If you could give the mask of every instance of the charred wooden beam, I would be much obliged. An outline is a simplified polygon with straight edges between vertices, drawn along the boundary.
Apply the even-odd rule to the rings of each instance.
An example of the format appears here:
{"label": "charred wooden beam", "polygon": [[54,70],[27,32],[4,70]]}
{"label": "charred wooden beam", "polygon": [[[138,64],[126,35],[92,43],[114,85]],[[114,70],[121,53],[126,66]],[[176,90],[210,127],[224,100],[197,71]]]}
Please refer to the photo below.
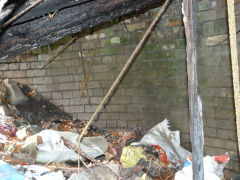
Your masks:
{"label": "charred wooden beam", "polygon": [[[90,0],[74,1],[75,2],[80,2],[77,4],[70,0],[64,3],[60,0],[49,0],[38,6],[27,13],[16,21],[9,27],[5,29],[1,29],[0,36],[0,59],[9,55],[16,55],[35,48],[41,46],[53,43],[66,35],[70,35],[93,27],[100,24],[111,21],[112,19],[140,12],[163,4],[164,0],[116,0],[115,1],[111,0]],[[40,15],[43,13],[45,15],[55,10],[54,8],[51,9],[49,4],[48,11],[45,3],[50,2],[54,5],[53,1],[58,4],[58,11],[52,20],[47,16]],[[61,1],[63,5],[57,3],[59,1]]]}

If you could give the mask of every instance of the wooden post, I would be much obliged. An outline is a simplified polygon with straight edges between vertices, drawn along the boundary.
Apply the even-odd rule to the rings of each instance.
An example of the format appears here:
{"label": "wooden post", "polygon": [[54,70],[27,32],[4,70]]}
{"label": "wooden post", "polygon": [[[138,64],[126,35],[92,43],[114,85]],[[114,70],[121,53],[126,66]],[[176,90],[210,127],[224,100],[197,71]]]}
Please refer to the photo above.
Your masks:
{"label": "wooden post", "polygon": [[193,166],[193,180],[204,180],[203,163],[203,134],[202,111],[202,105],[200,97],[198,96],[197,87],[198,83],[197,78],[197,65],[196,67],[197,62],[196,39],[196,0],[184,0],[182,4],[183,6],[182,11],[183,9],[183,19],[185,27],[185,31],[187,43],[186,52],[187,50],[187,60],[188,82],[189,108],[190,114],[190,131],[192,148]]}
{"label": "wooden post", "polygon": [[239,74],[238,55],[237,47],[236,28],[235,15],[234,4],[234,0],[228,0],[227,3],[228,9],[228,13],[229,31],[231,56],[232,66],[233,85],[234,93],[235,110],[236,116],[236,122],[237,130],[238,142],[239,154],[240,152],[240,97],[239,78]]}

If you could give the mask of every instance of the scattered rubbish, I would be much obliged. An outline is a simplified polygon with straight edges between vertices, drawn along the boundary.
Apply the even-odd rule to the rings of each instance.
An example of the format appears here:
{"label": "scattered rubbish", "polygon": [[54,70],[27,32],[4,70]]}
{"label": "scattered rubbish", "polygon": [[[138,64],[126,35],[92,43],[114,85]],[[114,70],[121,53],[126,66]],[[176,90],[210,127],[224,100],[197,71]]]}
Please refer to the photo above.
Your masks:
{"label": "scattered rubbish", "polygon": [[144,150],[142,146],[128,146],[123,148],[120,161],[121,161],[123,168],[127,168],[134,167],[136,166],[140,159],[145,158],[146,158],[144,154],[143,153]]}
{"label": "scattered rubbish", "polygon": [[143,145],[141,146],[128,146],[123,148],[121,159],[120,158],[123,168],[130,168],[135,167],[140,170],[142,170],[152,177],[155,178],[159,178],[164,179],[169,178],[173,178],[176,171],[169,166],[169,162],[164,160],[167,160],[166,157],[162,158],[163,157],[162,155],[166,152],[159,154],[159,149],[153,146],[147,145]]}
{"label": "scattered rubbish", "polygon": [[143,137],[140,142],[143,144],[154,145],[158,145],[163,148],[163,149],[166,153],[168,160],[177,167],[182,166],[187,158],[192,154],[186,150],[182,147],[180,145],[180,132],[178,131],[171,131],[167,128],[169,128],[169,124],[167,119],[165,119],[165,120],[158,124],[147,132]]}
{"label": "scattered rubbish", "polygon": [[[204,174],[204,179],[207,180],[222,180],[224,177],[223,170],[225,166],[229,160],[230,159],[228,154],[224,154],[226,155],[218,156],[207,156],[203,158]],[[192,160],[191,155],[185,162],[183,169],[177,172],[175,176],[175,180],[192,180]]]}
{"label": "scattered rubbish", "polygon": [[23,93],[19,87],[16,82],[9,79],[5,79],[4,81],[3,79],[3,83],[6,88],[7,94],[7,98],[9,102],[13,105],[20,105],[26,103],[28,101],[28,97]]}
{"label": "scattered rubbish", "polygon": [[23,126],[19,127],[17,132],[16,133],[17,139],[22,140],[26,139],[25,138],[33,135],[33,133],[31,129],[31,126],[29,125],[27,126]]}
{"label": "scattered rubbish", "polygon": [[[130,133],[112,130],[108,131],[96,129],[90,126],[80,144],[80,149],[78,149],[78,141],[79,137],[86,125],[85,123],[75,120],[69,115],[55,106],[45,101],[34,91],[25,86],[6,79],[4,85],[0,85],[0,99],[2,104],[0,104],[0,156],[2,161],[0,161],[0,180],[28,180],[32,179],[39,180],[79,180],[77,179],[86,180],[110,180],[114,179],[135,180],[155,180],[159,179],[164,180],[192,180],[192,170],[191,153],[180,146],[180,131],[170,131],[168,123],[166,119],[155,126],[144,135],[143,130],[138,124]],[[221,156],[208,156],[204,157],[204,167],[205,179],[219,180],[224,178],[223,169],[229,160],[228,154]],[[78,160],[78,151],[80,155],[81,165],[80,169],[76,168]]]}

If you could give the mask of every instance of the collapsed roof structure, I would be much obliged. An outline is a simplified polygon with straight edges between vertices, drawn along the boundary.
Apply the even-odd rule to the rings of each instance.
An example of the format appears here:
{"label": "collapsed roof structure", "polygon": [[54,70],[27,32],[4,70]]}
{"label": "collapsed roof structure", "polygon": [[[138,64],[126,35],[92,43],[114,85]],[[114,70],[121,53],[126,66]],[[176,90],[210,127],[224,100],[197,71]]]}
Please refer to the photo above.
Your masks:
{"label": "collapsed roof structure", "polygon": [[[42,2],[32,9],[27,12],[10,24],[2,28],[0,34],[0,59],[9,55],[16,55],[35,48],[41,46],[50,44],[62,38],[62,37],[76,33],[80,31],[88,29],[103,23],[111,21],[115,18],[119,18],[129,14],[138,13],[154,7],[162,5],[164,1],[150,0],[147,1],[143,0],[118,0],[114,1],[110,0],[104,0],[100,1],[96,0],[67,0],[69,1],[61,0],[48,0]],[[0,23],[3,27],[5,21],[17,15],[31,5],[32,5],[40,0],[33,0],[29,1],[23,0],[19,1],[15,0],[10,0],[4,7],[0,13]],[[54,21],[51,20],[54,15]]]}

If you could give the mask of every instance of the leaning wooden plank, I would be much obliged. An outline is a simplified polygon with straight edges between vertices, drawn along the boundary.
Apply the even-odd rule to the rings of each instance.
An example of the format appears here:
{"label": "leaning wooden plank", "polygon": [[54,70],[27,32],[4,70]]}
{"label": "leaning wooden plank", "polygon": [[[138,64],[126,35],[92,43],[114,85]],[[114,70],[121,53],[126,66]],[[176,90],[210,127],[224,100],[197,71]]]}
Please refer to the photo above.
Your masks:
{"label": "leaning wooden plank", "polygon": [[192,152],[193,162],[192,160],[193,168],[193,180],[203,180],[204,175],[203,168],[203,133],[202,110],[202,105],[201,100],[198,94],[197,87],[198,83],[197,74],[197,62],[196,39],[196,0],[184,0],[182,4],[183,18],[185,28],[185,32],[187,44],[186,50],[187,52],[187,61],[188,83],[188,94],[189,100],[190,122],[190,131],[192,148]]}
{"label": "leaning wooden plank", "polygon": [[111,21],[112,19],[150,9],[150,8],[162,5],[165,0],[115,0],[117,1],[109,0],[102,0],[100,1],[95,0],[87,1],[82,4],[71,6],[68,8],[59,9],[59,10],[55,15],[52,21],[48,16],[41,16],[37,18],[30,19],[21,23],[15,24],[9,27],[0,33],[0,59],[9,55],[16,55],[35,48],[41,46],[47,45],[57,41],[58,40],[63,37],[69,35],[88,29],[100,24]]}
{"label": "leaning wooden plank", "polygon": [[235,15],[234,4],[234,0],[229,0],[227,1],[228,11],[228,16],[229,28],[230,46],[231,53],[232,69],[233,82],[234,92],[235,109],[236,117],[237,134],[238,138],[238,143],[239,153],[240,155],[240,97],[239,78],[239,74],[238,55],[237,47],[236,28]]}
{"label": "leaning wooden plank", "polygon": [[[80,151],[80,143],[84,134],[90,125],[97,115],[102,109],[105,104],[109,99],[118,86],[120,82],[126,73],[133,62],[135,58],[138,54],[155,26],[158,22],[160,18],[169,4],[169,0],[166,0],[162,7],[159,10],[156,16],[146,31],[138,44],[135,48],[131,55],[127,61],[109,89],[105,96],[97,107],[95,111],[86,125],[81,134],[79,138],[79,144],[78,148]],[[78,168],[79,166],[80,165],[78,161]]]}

